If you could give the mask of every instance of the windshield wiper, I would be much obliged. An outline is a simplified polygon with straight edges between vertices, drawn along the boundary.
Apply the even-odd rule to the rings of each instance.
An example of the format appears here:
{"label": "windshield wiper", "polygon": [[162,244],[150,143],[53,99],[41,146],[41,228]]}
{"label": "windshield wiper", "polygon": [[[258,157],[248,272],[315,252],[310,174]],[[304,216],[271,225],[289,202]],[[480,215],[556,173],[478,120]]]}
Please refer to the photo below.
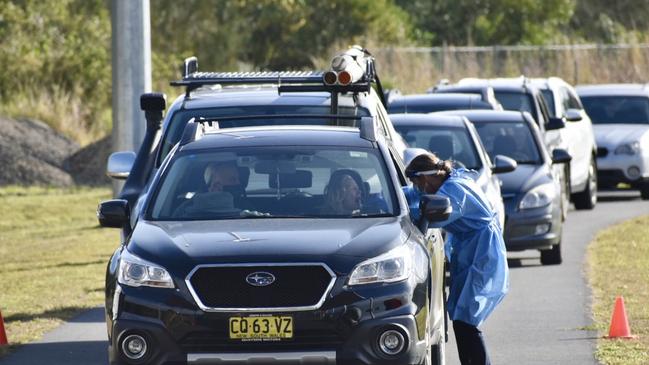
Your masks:
{"label": "windshield wiper", "polygon": [[357,214],[350,216],[353,218],[369,218],[388,217],[393,217],[396,215],[389,213],[363,213],[361,214]]}

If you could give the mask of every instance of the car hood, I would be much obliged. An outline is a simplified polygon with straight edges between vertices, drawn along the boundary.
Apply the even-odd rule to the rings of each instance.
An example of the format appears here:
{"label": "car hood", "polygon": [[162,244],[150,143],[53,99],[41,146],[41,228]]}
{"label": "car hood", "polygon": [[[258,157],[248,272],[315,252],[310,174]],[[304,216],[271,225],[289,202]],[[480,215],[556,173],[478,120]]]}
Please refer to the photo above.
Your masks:
{"label": "car hood", "polygon": [[595,124],[593,125],[597,146],[602,147],[614,148],[621,144],[636,141],[640,141],[642,138],[649,139],[649,125],[637,124]]}
{"label": "car hood", "polygon": [[510,172],[497,174],[498,178],[502,181],[501,189],[502,195],[512,195],[527,191],[540,184],[553,181],[549,166],[541,165],[519,164],[516,169]]}
{"label": "car hood", "polygon": [[287,262],[325,262],[335,270],[347,271],[363,259],[376,256],[404,242],[414,226],[404,217],[386,217],[382,218],[321,219],[253,219],[208,221],[158,222],[140,221],[137,225],[127,247],[130,252],[144,259],[164,266],[169,269],[174,267],[187,269],[199,264],[222,263]]}

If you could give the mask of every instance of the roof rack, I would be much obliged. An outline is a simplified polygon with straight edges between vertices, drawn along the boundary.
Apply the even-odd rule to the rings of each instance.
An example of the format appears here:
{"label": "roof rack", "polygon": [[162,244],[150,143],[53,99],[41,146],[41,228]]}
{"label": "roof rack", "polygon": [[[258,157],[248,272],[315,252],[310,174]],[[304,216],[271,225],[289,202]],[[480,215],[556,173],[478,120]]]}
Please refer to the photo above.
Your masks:
{"label": "roof rack", "polygon": [[[336,120],[354,120],[359,121],[358,127],[360,132],[360,137],[374,143],[377,139],[378,133],[378,125],[376,117],[363,117],[351,115],[310,114],[274,114],[272,115],[254,115],[205,118],[202,117],[190,119],[186,125],[179,143],[182,146],[201,139],[204,135],[209,133],[224,130],[220,128],[219,121],[237,120],[258,119],[262,118],[271,119],[280,118],[284,119],[315,118],[328,118]],[[333,125],[337,127],[343,125]]]}
{"label": "roof rack", "polygon": [[278,85],[278,92],[314,92],[323,91],[332,93],[332,105],[335,101],[337,110],[337,94],[350,92],[355,93],[370,91],[372,83],[376,83],[381,101],[385,104],[382,87],[376,71],[374,59],[368,51],[359,46],[354,46],[333,58],[331,70],[325,72],[321,71],[278,71],[256,72],[198,72],[198,61],[196,57],[185,58],[182,69],[182,79],[170,82],[171,86],[184,86],[186,90],[185,96],[189,97],[192,91],[207,85],[215,85],[274,84]]}

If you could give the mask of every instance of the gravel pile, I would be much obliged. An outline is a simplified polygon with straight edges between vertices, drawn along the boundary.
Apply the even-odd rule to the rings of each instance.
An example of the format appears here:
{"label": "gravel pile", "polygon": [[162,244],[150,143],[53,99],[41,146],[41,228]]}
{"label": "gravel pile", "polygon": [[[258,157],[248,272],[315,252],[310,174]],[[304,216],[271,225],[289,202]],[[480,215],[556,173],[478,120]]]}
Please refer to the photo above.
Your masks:
{"label": "gravel pile", "polygon": [[77,143],[63,136],[41,121],[25,119],[16,120],[0,117],[0,185],[26,185],[71,186],[76,184],[91,185],[107,185],[109,181],[105,174],[105,165],[110,149],[110,139],[106,138],[80,149]]}

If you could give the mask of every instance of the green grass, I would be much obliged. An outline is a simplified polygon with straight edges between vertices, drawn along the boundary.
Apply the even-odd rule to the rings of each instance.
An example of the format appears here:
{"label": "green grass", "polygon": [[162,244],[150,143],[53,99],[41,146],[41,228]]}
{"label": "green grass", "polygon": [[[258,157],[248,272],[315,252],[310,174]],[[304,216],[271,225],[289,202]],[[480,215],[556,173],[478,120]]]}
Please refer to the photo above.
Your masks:
{"label": "green grass", "polygon": [[[598,340],[596,356],[602,364],[619,365],[649,364],[649,216],[643,216],[626,222],[601,232],[589,248],[589,279],[593,289],[593,314],[596,328],[599,332],[601,338]],[[632,334],[638,336],[636,339],[622,339],[610,340],[602,337],[607,336],[616,296],[623,296],[630,327]]]}
{"label": "green grass", "polygon": [[[91,189],[69,189],[9,187],[0,189],[0,270],[0,310],[4,319],[10,347],[39,339],[45,332],[54,328],[79,312],[102,304],[106,264],[119,243],[119,231],[112,229],[99,229],[95,213],[98,202],[110,198],[109,188]],[[9,347],[0,347],[0,356],[7,352]]]}

